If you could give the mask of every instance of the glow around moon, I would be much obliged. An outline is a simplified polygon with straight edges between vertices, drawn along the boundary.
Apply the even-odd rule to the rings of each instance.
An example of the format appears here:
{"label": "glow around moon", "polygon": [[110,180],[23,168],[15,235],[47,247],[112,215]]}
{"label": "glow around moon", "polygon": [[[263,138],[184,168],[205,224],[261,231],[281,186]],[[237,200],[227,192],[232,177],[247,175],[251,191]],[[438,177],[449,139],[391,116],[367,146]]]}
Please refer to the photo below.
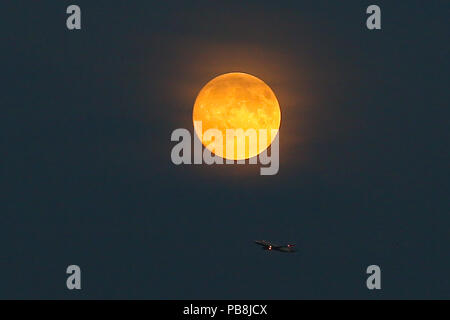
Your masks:
{"label": "glow around moon", "polygon": [[[268,85],[256,77],[245,73],[229,73],[218,76],[210,81],[202,88],[197,97],[194,105],[193,114],[194,128],[203,145],[213,153],[223,158],[235,160],[241,160],[253,157],[267,149],[275,138],[274,132],[278,132],[281,120],[281,113],[278,101],[274,93]],[[248,137],[245,138],[245,149],[239,150],[236,136],[235,138],[229,136],[230,129],[236,130],[241,129],[246,133],[250,129],[256,131],[257,141]],[[222,140],[203,134],[210,129],[215,129],[222,133]],[[234,152],[230,157],[229,149],[234,147]],[[194,125],[201,120],[201,127]]]}

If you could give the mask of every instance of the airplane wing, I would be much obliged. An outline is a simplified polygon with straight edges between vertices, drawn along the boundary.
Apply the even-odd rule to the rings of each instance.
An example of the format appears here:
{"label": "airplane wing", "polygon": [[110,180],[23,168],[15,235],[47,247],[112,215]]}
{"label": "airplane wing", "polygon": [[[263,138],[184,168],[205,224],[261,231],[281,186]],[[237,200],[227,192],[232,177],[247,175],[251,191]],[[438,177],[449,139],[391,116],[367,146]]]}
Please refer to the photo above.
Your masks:
{"label": "airplane wing", "polygon": [[255,240],[255,243],[262,246],[275,248],[280,247],[279,245],[263,240]]}

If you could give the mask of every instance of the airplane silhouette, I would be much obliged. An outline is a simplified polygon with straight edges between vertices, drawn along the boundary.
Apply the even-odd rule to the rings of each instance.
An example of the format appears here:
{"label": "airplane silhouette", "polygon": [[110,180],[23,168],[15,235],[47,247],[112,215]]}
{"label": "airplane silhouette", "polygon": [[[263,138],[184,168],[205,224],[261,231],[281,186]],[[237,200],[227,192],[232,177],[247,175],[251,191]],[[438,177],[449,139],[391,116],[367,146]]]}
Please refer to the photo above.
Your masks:
{"label": "airplane silhouette", "polygon": [[255,240],[254,242],[259,245],[261,245],[263,250],[273,251],[277,251],[289,253],[292,253],[297,251],[294,247],[296,246],[293,244],[288,244],[284,246],[275,244],[264,240]]}

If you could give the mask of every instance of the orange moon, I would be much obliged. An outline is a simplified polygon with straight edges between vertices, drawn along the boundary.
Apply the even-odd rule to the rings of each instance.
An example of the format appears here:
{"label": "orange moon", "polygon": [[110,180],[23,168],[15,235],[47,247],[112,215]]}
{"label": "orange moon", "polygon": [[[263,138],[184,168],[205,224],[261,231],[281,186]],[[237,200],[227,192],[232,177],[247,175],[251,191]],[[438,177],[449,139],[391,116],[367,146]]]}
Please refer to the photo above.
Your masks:
{"label": "orange moon", "polygon": [[[276,135],[271,134],[275,129],[278,133],[281,121],[281,113],[278,101],[274,93],[269,86],[257,77],[244,73],[232,72],[215,77],[202,88],[195,101],[193,111],[194,130],[204,146],[216,155],[226,159],[239,160],[247,159],[258,155],[270,146]],[[235,152],[230,156],[226,149],[233,147],[231,139],[227,135],[227,129],[242,129],[246,131],[250,129],[256,130],[257,141],[246,139],[245,150],[236,150],[236,139],[234,139]],[[223,138],[222,142],[203,134],[210,129],[216,129],[216,133],[221,131]],[[201,127],[194,125],[201,120]]]}

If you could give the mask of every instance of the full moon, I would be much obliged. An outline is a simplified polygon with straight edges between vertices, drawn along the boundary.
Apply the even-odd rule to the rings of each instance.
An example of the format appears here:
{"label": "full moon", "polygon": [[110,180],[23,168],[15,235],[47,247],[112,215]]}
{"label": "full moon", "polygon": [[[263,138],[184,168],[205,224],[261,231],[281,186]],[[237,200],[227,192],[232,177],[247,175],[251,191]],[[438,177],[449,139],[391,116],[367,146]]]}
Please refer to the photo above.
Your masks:
{"label": "full moon", "polygon": [[[268,85],[258,78],[249,74],[233,72],[221,75],[214,78],[201,89],[195,101],[193,111],[194,130],[204,146],[216,155],[226,159],[239,160],[247,159],[258,155],[270,146],[276,135],[271,134],[275,129],[277,133],[281,120],[281,113],[278,101],[274,93]],[[245,150],[237,150],[236,139],[227,139],[227,129],[237,130],[241,129],[245,131],[252,129],[256,131],[257,141],[246,138]],[[210,129],[215,129],[222,133],[223,140],[221,141],[202,134]],[[234,145],[235,151],[231,157],[227,150],[227,145],[231,149]],[[201,120],[201,127],[194,125]]]}

